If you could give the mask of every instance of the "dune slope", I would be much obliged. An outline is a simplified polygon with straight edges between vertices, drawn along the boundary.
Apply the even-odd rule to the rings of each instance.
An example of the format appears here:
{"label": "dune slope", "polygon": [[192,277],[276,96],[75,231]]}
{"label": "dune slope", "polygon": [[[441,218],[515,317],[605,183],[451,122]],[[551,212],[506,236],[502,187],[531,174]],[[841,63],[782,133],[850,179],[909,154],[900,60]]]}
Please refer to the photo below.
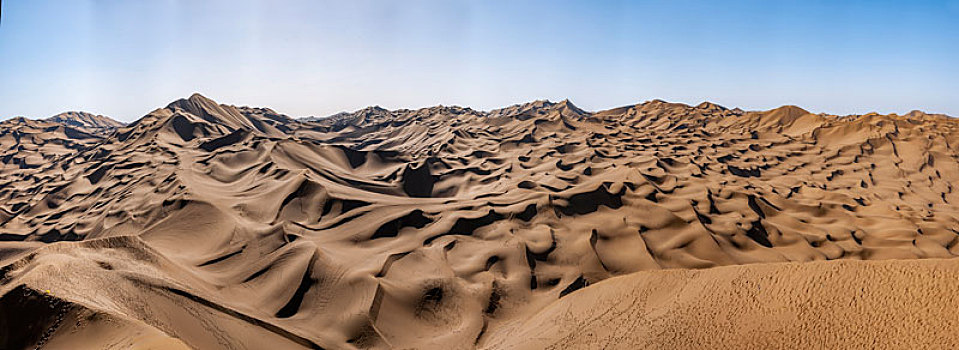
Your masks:
{"label": "dune slope", "polygon": [[786,349],[839,348],[873,349],[878,348],[923,349],[950,348],[959,341],[953,331],[959,324],[959,316],[954,311],[959,305],[959,289],[955,281],[959,276],[959,260],[928,259],[920,260],[863,262],[849,261],[744,265],[702,270],[667,270],[642,272],[608,279],[563,298],[531,317],[510,327],[503,327],[490,335],[486,347],[508,349],[568,349],[572,348],[621,349],[704,348],[715,349],[772,348]]}

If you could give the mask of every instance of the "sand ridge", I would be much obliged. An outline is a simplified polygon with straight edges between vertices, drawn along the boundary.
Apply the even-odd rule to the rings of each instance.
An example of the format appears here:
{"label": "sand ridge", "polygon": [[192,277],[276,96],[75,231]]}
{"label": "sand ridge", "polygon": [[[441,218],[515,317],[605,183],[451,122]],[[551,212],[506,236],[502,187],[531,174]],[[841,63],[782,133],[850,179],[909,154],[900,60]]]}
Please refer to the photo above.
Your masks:
{"label": "sand ridge", "polygon": [[104,134],[51,121],[11,120],[0,123],[0,230],[1,294],[21,289],[50,292],[72,305],[154,329],[195,348],[347,348],[457,348],[496,347],[506,329],[605,279],[642,271],[825,260],[952,258],[959,250],[953,183],[958,179],[955,120],[929,114],[840,116],[811,114],[794,105],[753,113],[706,103],[695,106],[657,101],[590,113],[568,102],[537,101],[487,112],[452,106],[392,111],[376,107],[317,120],[296,120],[269,109],[223,105],[195,94]]}

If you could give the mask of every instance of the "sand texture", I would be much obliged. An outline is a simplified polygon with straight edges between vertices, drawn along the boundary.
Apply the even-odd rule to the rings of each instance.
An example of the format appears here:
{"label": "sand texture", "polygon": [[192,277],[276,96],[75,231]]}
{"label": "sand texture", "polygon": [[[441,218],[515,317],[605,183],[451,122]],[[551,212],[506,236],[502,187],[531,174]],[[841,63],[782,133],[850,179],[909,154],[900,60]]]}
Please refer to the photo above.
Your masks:
{"label": "sand texture", "polygon": [[19,118],[0,122],[0,349],[36,348],[353,349],[667,348],[955,348],[959,281],[959,238],[959,194],[953,188],[959,178],[959,123],[948,117],[917,112],[901,115],[820,116],[792,106],[750,113],[706,103],[695,106],[657,101],[596,112],[583,111],[569,102],[538,101],[487,112],[454,106],[392,111],[374,107],[326,118],[296,120],[269,109],[222,105],[197,94],[156,110],[128,125],[99,116],[72,112],[41,121]]}
{"label": "sand texture", "polygon": [[608,279],[563,298],[529,318],[509,327],[502,327],[490,334],[485,347],[493,349],[665,349],[687,348],[780,349],[953,349],[959,339],[955,332],[959,324],[959,260],[928,259],[922,260],[848,261],[742,265],[703,270],[666,270],[642,272]]}

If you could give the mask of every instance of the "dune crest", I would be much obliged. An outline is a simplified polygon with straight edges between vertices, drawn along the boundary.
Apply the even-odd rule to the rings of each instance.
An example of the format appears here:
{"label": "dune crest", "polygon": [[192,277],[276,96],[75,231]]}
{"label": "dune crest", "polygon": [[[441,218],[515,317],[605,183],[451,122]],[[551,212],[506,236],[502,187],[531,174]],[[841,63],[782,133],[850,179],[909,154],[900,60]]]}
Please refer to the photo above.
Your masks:
{"label": "dune crest", "polygon": [[[668,274],[721,274],[731,268],[783,276],[795,271],[856,271],[885,265],[858,262],[798,264],[810,261],[951,258],[959,253],[958,193],[952,188],[959,178],[956,120],[928,114],[840,116],[812,114],[794,105],[750,113],[706,102],[694,106],[657,100],[598,112],[587,112],[568,102],[535,101],[486,112],[455,106],[393,111],[375,107],[325,118],[297,120],[269,109],[222,105],[195,93],[106,134],[61,120],[14,119],[0,122],[0,293],[9,303],[31,305],[38,293],[69,310],[62,315],[100,315],[157,341],[203,349],[236,348],[512,348],[511,335],[550,331],[545,337],[563,337],[564,329],[524,328],[524,323],[568,306],[565,301],[596,293],[609,296],[609,286],[627,279],[644,280],[664,269],[682,269]],[[21,329],[23,345],[71,340],[71,329],[40,319],[38,326]],[[724,281],[714,282],[732,294],[742,286]],[[823,285],[823,296],[844,291]],[[934,266],[953,273],[955,263]],[[696,282],[677,277],[672,286]]]}
{"label": "dune crest", "polygon": [[85,112],[71,111],[58,114],[44,120],[75,127],[83,128],[106,134],[116,129],[125,125],[125,124],[105,116]]}

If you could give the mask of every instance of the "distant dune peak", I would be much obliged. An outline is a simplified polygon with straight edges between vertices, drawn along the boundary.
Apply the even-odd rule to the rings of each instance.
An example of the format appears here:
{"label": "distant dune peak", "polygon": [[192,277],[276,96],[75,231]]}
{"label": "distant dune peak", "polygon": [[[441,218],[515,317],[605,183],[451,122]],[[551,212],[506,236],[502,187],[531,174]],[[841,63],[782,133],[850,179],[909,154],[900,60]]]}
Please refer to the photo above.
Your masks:
{"label": "distant dune peak", "polygon": [[583,116],[589,114],[589,113],[573,104],[569,99],[564,99],[557,104],[559,107],[568,112],[578,116]]}
{"label": "distant dune peak", "polygon": [[23,116],[17,116],[4,121],[5,122],[6,122],[14,124],[22,124],[26,123],[32,119],[27,118]]}
{"label": "distant dune peak", "polygon": [[489,111],[489,115],[494,117],[511,115],[512,116],[527,116],[546,115],[554,112],[569,117],[584,117],[590,115],[590,113],[581,109],[573,104],[570,100],[566,99],[559,102],[553,102],[545,99],[519,104],[517,104],[503,108]]}
{"label": "distant dune peak", "polygon": [[220,106],[218,103],[198,93],[191,94],[191,96],[171,102],[167,107],[169,109],[181,109],[187,112],[198,115],[216,115],[222,113]]}
{"label": "distant dune peak", "polygon": [[193,92],[188,98],[189,100],[200,101],[207,101],[212,103],[216,103],[213,100],[197,92]]}
{"label": "distant dune peak", "polygon": [[205,106],[210,107],[215,106],[219,106],[219,103],[199,93],[194,93],[187,97],[178,99],[172,102],[168,106],[168,108],[172,107],[176,107],[187,108],[190,106]]}
{"label": "distant dune peak", "polygon": [[728,109],[723,106],[708,101],[704,101],[696,106],[696,108],[710,110],[717,110],[722,111]]}
{"label": "distant dune peak", "polygon": [[121,127],[126,124],[105,116],[79,111],[69,111],[44,119],[47,121],[78,127],[97,129],[113,129]]}
{"label": "distant dune peak", "polygon": [[811,113],[800,107],[793,105],[785,105],[780,107],[767,111],[768,114],[777,114],[785,116],[794,117],[802,116]]}

